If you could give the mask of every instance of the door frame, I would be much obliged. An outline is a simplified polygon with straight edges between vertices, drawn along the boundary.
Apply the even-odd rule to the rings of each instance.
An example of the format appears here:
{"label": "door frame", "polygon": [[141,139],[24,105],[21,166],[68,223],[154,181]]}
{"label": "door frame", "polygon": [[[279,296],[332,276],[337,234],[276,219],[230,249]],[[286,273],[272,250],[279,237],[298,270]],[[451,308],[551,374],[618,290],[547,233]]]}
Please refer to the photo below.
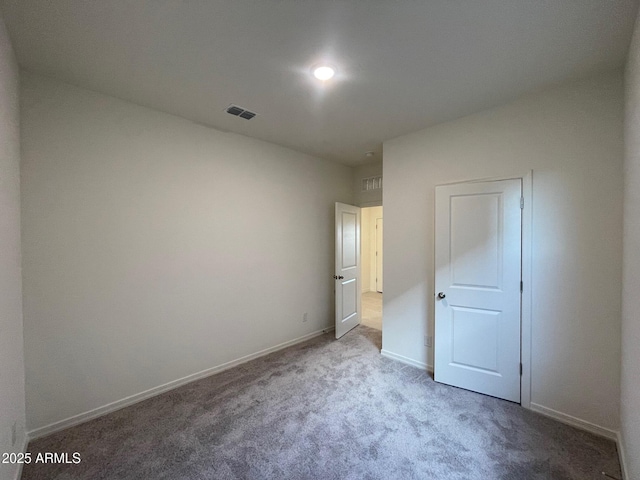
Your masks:
{"label": "door frame", "polygon": [[[533,210],[532,206],[533,194],[533,169],[525,174],[475,179],[439,184],[444,185],[466,184],[484,182],[518,179],[522,181],[522,196],[524,200],[524,206],[522,210],[521,262],[521,275],[523,286],[521,297],[521,340],[520,351],[522,367],[522,372],[520,380],[521,398],[520,405],[527,409],[531,409],[532,350],[532,223]],[[433,285],[435,285],[435,267],[434,269]],[[435,259],[435,242],[433,255]]]}
{"label": "door frame", "polygon": [[[375,275],[376,279],[375,284],[375,291],[379,293],[383,293],[383,290],[378,290],[379,283],[383,283],[383,252],[378,250],[378,239],[380,238],[382,244],[383,238],[383,234],[379,233],[378,226],[378,220],[383,221],[383,216],[379,218],[375,218],[375,248],[376,252],[375,261],[375,268],[376,272]],[[382,271],[378,271],[379,263]]]}

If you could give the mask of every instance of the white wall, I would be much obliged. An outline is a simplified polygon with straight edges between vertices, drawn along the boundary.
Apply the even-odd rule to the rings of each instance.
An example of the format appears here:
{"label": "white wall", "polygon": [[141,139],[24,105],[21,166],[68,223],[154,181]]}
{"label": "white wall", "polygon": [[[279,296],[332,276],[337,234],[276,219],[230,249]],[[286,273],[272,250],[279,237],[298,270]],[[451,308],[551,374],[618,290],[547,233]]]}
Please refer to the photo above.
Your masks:
{"label": "white wall", "polygon": [[26,73],[22,80],[24,309],[28,422],[32,430],[203,370],[322,329],[333,323],[334,201],[352,203],[352,169],[249,138],[208,129],[185,120]]}
{"label": "white wall", "polygon": [[624,222],[622,324],[622,364],[621,387],[621,433],[627,466],[628,479],[640,478],[640,115],[640,17],[639,15],[630,51],[625,80],[626,86],[625,149]]}
{"label": "white wall", "polygon": [[[0,14],[0,453],[22,451],[25,440],[25,398],[23,342],[21,280],[20,226],[20,185],[19,168],[20,160],[18,70],[2,17]],[[5,464],[0,463],[0,479],[14,478],[17,473],[17,465]]]}
{"label": "white wall", "polygon": [[509,104],[384,143],[385,277],[383,349],[420,363],[432,364],[433,352],[422,345],[425,334],[433,332],[434,291],[434,187],[439,184],[490,177],[521,176],[533,169],[533,220],[532,403],[611,429],[618,428],[619,420],[622,211],[623,99],[621,72],[615,72],[525,97]]}

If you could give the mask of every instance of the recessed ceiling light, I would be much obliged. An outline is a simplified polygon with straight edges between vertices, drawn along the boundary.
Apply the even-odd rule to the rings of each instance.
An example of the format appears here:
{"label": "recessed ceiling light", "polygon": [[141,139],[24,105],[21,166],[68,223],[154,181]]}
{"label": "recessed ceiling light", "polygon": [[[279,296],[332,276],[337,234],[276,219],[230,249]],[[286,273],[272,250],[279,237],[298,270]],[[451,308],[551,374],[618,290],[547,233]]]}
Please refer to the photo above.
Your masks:
{"label": "recessed ceiling light", "polygon": [[313,68],[313,74],[318,80],[325,81],[331,79],[335,74],[335,69],[328,65],[318,65]]}

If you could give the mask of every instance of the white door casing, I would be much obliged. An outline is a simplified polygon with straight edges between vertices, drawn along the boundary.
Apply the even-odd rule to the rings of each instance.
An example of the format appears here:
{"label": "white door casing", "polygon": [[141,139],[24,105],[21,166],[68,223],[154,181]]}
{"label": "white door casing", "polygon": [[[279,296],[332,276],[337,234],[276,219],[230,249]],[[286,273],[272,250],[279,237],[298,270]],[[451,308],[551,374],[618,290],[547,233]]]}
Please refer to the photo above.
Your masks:
{"label": "white door casing", "polygon": [[375,233],[376,237],[375,241],[376,249],[376,291],[382,293],[383,291],[383,218],[376,218],[376,228]]}
{"label": "white door casing", "polygon": [[335,330],[336,338],[339,338],[359,324],[361,319],[361,269],[360,246],[361,212],[360,207],[339,203],[335,203],[335,233],[336,237],[335,258]]}
{"label": "white door casing", "polygon": [[434,377],[436,381],[520,403],[521,319],[522,183],[520,179],[448,185],[436,187],[435,227],[435,332]]}

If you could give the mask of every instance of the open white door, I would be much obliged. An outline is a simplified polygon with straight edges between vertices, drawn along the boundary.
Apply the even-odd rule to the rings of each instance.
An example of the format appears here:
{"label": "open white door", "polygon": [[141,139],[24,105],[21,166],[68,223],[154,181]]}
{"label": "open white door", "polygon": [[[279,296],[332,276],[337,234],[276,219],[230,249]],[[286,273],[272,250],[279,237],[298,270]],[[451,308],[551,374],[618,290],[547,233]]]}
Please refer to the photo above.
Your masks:
{"label": "open white door", "polygon": [[436,381],[520,403],[521,279],[521,206],[522,188],[520,179],[509,180],[460,184],[436,187],[435,236],[435,348],[434,377]]}
{"label": "open white door", "polygon": [[335,231],[336,237],[335,260],[335,327],[336,339],[340,337],[359,324],[361,319],[360,242],[361,208],[341,203],[335,203]]}

